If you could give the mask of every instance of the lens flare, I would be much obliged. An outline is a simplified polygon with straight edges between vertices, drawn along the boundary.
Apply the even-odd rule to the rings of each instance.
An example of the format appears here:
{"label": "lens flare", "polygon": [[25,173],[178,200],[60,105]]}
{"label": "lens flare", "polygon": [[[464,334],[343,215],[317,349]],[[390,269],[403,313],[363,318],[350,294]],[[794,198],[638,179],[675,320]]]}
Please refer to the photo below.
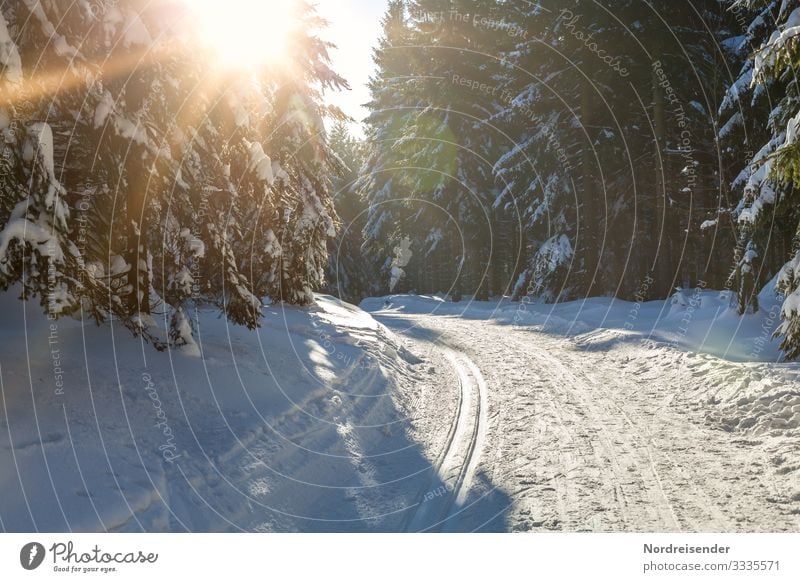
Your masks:
{"label": "lens flare", "polygon": [[249,69],[278,64],[288,55],[291,33],[296,26],[295,11],[295,2],[291,0],[228,0],[221,2],[214,0],[183,0],[197,20],[197,31],[201,43],[207,46],[216,61],[222,66],[243,69]]}

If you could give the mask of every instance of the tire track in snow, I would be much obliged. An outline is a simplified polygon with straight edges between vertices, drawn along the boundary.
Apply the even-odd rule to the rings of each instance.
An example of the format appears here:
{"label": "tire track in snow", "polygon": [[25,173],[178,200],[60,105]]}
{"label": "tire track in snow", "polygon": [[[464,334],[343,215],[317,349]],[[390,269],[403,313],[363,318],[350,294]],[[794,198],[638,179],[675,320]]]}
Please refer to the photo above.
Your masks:
{"label": "tire track in snow", "polygon": [[[592,530],[606,530],[610,524],[604,526],[593,522],[600,515],[595,512],[598,503],[604,513],[614,506],[623,530],[642,528],[645,524],[677,531],[682,529],[671,500],[665,492],[651,450],[644,455],[637,443],[643,440],[621,416],[618,409],[609,409],[604,395],[591,389],[590,382],[571,361],[563,362],[550,351],[561,354],[562,349],[548,341],[538,342],[502,333],[495,344],[514,354],[515,370],[531,366],[535,361],[545,365],[544,370],[533,370],[545,392],[545,398],[558,424],[563,446],[543,452],[560,470],[554,476],[555,509],[561,529],[581,531],[587,527]],[[485,345],[487,335],[500,330],[489,324],[478,335],[471,326],[463,327],[460,321],[448,320],[448,336],[465,349]],[[598,480],[611,488],[613,494],[606,499],[592,494],[591,480]],[[627,476],[621,462],[629,467]]]}
{"label": "tire track in snow", "polygon": [[[544,456],[545,473],[554,472],[552,482],[553,504],[550,508],[561,530],[622,530],[658,527],[679,531],[681,527],[670,499],[664,490],[659,472],[651,451],[643,451],[637,444],[644,440],[627,419],[623,419],[618,409],[610,407],[607,395],[591,389],[592,382],[573,367],[574,361],[561,361],[551,350],[562,355],[563,350],[540,337],[522,339],[490,324],[481,324],[480,331],[458,319],[410,317],[406,319],[425,320],[425,329],[436,330],[438,343],[460,378],[463,402],[461,418],[470,417],[474,427],[469,448],[483,449],[488,433],[488,397],[478,398],[481,386],[488,394],[488,387],[478,367],[466,353],[473,353],[489,367],[501,361],[508,367],[503,375],[493,380],[501,384],[493,389],[509,389],[504,380],[524,369],[532,371],[537,378],[536,384],[543,390],[541,403],[550,409],[562,446],[537,450]],[[411,531],[443,529],[456,530],[459,516],[470,512],[463,504],[467,497],[481,456],[469,450],[463,454],[463,427],[446,452],[438,473],[440,481],[448,484],[448,496],[436,522],[425,527],[442,503],[442,498],[424,500],[412,520]],[[619,522],[601,525],[597,511],[607,511],[613,508]],[[594,495],[595,487],[602,482],[611,489],[608,499]],[[511,360],[494,353],[494,347],[515,355]],[[480,422],[481,410],[469,412],[482,404],[484,421]],[[453,468],[456,464],[460,470],[453,481]],[[538,494],[547,494],[549,488],[545,485]],[[487,340],[493,347],[485,354]],[[544,369],[537,369],[535,362],[543,363]],[[426,492],[434,490],[435,482]],[[536,521],[548,522],[546,517]],[[548,505],[543,497],[539,502]]]}
{"label": "tire track in snow", "polygon": [[442,521],[442,526],[452,528],[466,502],[470,490],[473,482],[485,441],[488,422],[488,387],[478,367],[462,352],[458,352],[448,349],[446,353],[448,358],[452,362],[464,384],[464,379],[468,380],[470,387],[470,396],[475,402],[475,409],[473,415],[473,427],[467,450],[455,485],[448,501],[445,517]]}
{"label": "tire track in snow", "polygon": [[436,479],[441,474],[444,463],[451,451],[455,434],[461,418],[464,401],[464,388],[459,375],[459,386],[457,392],[457,402],[456,411],[451,422],[444,445],[433,466],[433,473],[425,488],[419,491],[414,511],[408,514],[404,520],[402,525],[401,530],[406,532],[413,531],[418,531],[422,527],[423,519],[423,503],[425,503],[425,496],[434,489]]}

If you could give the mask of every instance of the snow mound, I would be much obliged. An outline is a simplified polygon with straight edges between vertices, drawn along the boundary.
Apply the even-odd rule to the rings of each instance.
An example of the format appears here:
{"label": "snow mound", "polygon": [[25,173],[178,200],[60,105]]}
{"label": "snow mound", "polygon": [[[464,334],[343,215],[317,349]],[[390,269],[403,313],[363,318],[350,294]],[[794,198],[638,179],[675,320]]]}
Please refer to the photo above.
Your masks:
{"label": "snow mound", "polygon": [[740,431],[753,436],[786,434],[788,436],[800,436],[800,390],[787,390],[785,385],[776,385],[765,382],[757,387],[753,394],[740,398],[734,403],[723,407],[709,415],[710,419],[719,423],[725,430]]}
{"label": "snow mound", "polygon": [[609,342],[654,342],[694,352],[713,355],[730,362],[781,362],[779,340],[772,337],[779,324],[781,299],[776,295],[773,281],[758,295],[761,308],[758,313],[740,316],[735,310],[728,292],[702,288],[677,290],[670,299],[633,302],[601,297],[551,304],[525,298],[517,303],[504,298],[483,302],[465,297],[461,302],[453,302],[443,296],[394,295],[366,299],[360,304],[364,310],[427,315],[457,316],[467,319],[488,319],[496,323],[533,328],[537,331],[574,338],[586,347],[595,344],[602,347]]}
{"label": "snow mound", "polygon": [[[311,308],[265,307],[262,327],[255,331],[230,325],[213,310],[186,310],[201,358],[182,348],[158,352],[116,324],[97,325],[72,318],[48,321],[37,304],[19,301],[13,290],[0,295],[0,381],[0,513],[4,530],[15,531],[367,531],[379,528],[396,529],[403,509],[411,505],[430,464],[420,447],[409,439],[407,387],[415,383],[414,360],[399,344],[394,335],[360,309],[322,295]],[[153,317],[165,334],[167,315]]]}

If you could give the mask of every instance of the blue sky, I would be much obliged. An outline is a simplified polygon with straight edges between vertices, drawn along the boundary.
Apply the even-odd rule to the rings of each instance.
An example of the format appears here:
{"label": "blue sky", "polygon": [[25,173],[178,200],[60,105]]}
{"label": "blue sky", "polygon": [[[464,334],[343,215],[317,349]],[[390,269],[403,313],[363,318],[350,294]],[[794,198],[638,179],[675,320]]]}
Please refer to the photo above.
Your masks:
{"label": "blue sky", "polygon": [[318,12],[330,22],[330,27],[323,35],[337,44],[337,49],[331,54],[336,71],[346,78],[353,90],[327,96],[330,102],[336,105],[358,121],[364,118],[367,112],[360,106],[370,98],[366,84],[373,69],[372,50],[381,34],[380,22],[387,5],[387,0],[317,0]]}

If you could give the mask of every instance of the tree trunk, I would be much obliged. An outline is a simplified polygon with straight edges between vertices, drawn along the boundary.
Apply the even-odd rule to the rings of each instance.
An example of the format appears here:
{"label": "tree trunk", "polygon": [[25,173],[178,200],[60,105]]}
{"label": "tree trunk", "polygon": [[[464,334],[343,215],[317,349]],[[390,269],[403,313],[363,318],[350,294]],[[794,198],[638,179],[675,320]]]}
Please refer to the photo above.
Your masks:
{"label": "tree trunk", "polygon": [[669,243],[670,237],[666,229],[666,217],[667,213],[664,154],[665,134],[665,108],[663,92],[656,69],[652,67],[653,111],[654,145],[654,182],[653,207],[656,213],[653,228],[649,229],[650,236],[657,236],[658,256],[653,256],[654,271],[657,275],[653,290],[659,298],[664,298],[668,295],[671,288],[670,260]]}
{"label": "tree trunk", "polygon": [[594,181],[594,170],[595,162],[593,144],[592,111],[593,87],[589,80],[584,79],[582,83],[581,122],[586,133],[583,137],[581,181],[583,203],[579,209],[578,223],[582,233],[584,254],[585,280],[585,293],[589,296],[593,295],[599,275],[598,269],[599,263],[599,238],[596,233],[598,217]]}
{"label": "tree trunk", "polygon": [[149,293],[150,289],[150,282],[147,233],[148,223],[146,207],[149,176],[143,166],[144,147],[136,143],[132,143],[125,160],[125,164],[127,187],[127,206],[128,220],[126,261],[130,266],[127,281],[131,291],[129,297],[128,310],[131,317],[140,314],[150,314],[151,310]]}
{"label": "tree trunk", "polygon": [[[150,175],[145,166],[146,147],[132,138],[128,143],[124,164],[125,170],[127,223],[127,246],[125,259],[130,267],[127,281],[131,291],[129,296],[128,309],[131,316],[142,314],[150,315],[150,282],[148,252],[147,190],[150,182]],[[125,100],[129,115],[135,115],[142,110],[151,88],[148,83],[145,69],[137,69],[131,72],[125,87]]]}

